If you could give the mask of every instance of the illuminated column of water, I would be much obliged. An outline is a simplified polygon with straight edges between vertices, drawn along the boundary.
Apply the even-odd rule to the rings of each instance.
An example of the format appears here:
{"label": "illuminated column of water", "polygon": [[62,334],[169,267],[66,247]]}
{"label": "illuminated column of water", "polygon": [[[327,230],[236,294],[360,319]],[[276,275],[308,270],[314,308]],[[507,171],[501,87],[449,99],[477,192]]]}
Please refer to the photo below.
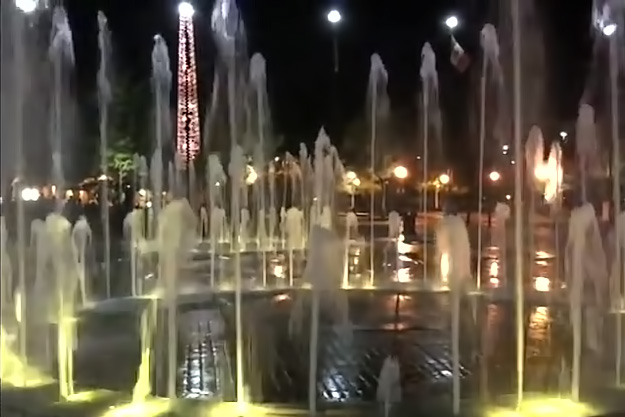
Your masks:
{"label": "illuminated column of water", "polygon": [[438,78],[436,70],[436,60],[435,55],[430,44],[426,42],[422,48],[421,57],[422,60],[421,65],[420,74],[422,81],[422,108],[423,150],[423,178],[422,199],[423,231],[423,280],[427,279],[427,262],[428,258],[427,235],[427,215],[428,211],[427,204],[427,197],[429,146],[430,103],[437,101],[438,87]]}
{"label": "illuminated column of water", "polygon": [[74,56],[72,35],[71,31],[65,10],[61,7],[55,7],[53,15],[52,41],[49,50],[50,58],[53,65],[53,91],[51,144],[53,164],[53,179],[55,186],[56,210],[58,213],[62,209],[64,197],[62,191],[64,183],[62,158],[63,148],[63,112],[62,93],[64,86],[63,73],[65,64],[73,66],[75,61]]}
{"label": "illuminated column of water", "polygon": [[514,153],[516,161],[514,172],[514,183],[515,187],[514,202],[515,250],[515,285],[516,357],[517,379],[517,407],[520,407],[523,400],[524,378],[524,316],[523,263],[523,235],[522,212],[523,205],[522,198],[523,175],[522,170],[522,157],[523,153],[521,133],[521,58],[520,19],[519,0],[511,0],[512,27],[513,37],[513,103],[514,137]]}
{"label": "illuminated column of water", "polygon": [[24,202],[21,192],[24,179],[23,142],[24,138],[23,129],[23,118],[25,87],[25,73],[26,69],[24,53],[24,44],[26,16],[19,10],[13,17],[14,66],[15,88],[17,92],[14,96],[15,120],[14,127],[15,159],[16,169],[15,176],[18,180],[15,186],[18,191],[16,198],[17,223],[18,291],[20,302],[18,307],[20,317],[18,330],[19,336],[19,357],[23,364],[27,364],[27,356],[26,345],[27,341],[26,332],[27,325],[26,308],[27,303],[26,292],[26,261],[25,223]]}
{"label": "illuminated column of water", "polygon": [[99,31],[98,42],[100,53],[100,66],[97,74],[98,96],[100,116],[99,128],[100,140],[100,169],[102,177],[101,186],[101,199],[100,204],[104,238],[104,271],[106,283],[106,295],[108,299],[111,295],[110,274],[110,255],[111,248],[108,191],[108,165],[107,161],[108,147],[108,111],[111,100],[111,88],[108,76],[108,63],[111,53],[110,48],[111,42],[106,17],[102,12],[98,12],[98,19]]}
{"label": "illuminated column of water", "polygon": [[[618,120],[619,114],[618,91],[618,37],[615,32],[610,38],[609,45],[610,53],[609,64],[610,68],[611,132],[613,149],[612,150],[612,191],[614,210],[615,250],[614,257],[615,265],[620,266],[622,254],[618,239],[618,234],[621,228],[621,216],[619,216],[621,209],[621,183],[620,179],[621,165],[620,142],[618,130],[619,126]],[[615,307],[617,312],[615,321],[616,331],[616,345],[615,349],[616,359],[616,382],[617,386],[621,384],[622,352],[623,348],[622,321],[622,312],[625,307],[625,303],[623,300],[625,296],[625,271],[620,271],[623,276],[618,275],[614,278],[618,281],[623,278],[622,284],[617,283],[616,299],[618,303]],[[624,28],[617,28],[622,31]],[[620,270],[617,266],[616,271]]]}

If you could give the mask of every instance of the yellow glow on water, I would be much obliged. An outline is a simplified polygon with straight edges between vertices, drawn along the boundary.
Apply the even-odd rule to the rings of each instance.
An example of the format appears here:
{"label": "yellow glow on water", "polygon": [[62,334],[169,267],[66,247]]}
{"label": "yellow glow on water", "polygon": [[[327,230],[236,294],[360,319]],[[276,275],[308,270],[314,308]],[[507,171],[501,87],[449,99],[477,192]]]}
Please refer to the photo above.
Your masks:
{"label": "yellow glow on water", "polygon": [[440,268],[441,278],[444,283],[448,282],[448,280],[450,269],[449,254],[444,252],[441,256],[440,263]]}
{"label": "yellow glow on water", "polygon": [[518,410],[514,410],[509,408],[501,408],[495,409],[487,413],[487,417],[589,417],[596,414],[597,410],[593,410],[590,406],[567,399],[559,398],[539,398],[524,400]]}
{"label": "yellow glow on water", "polygon": [[113,393],[109,391],[99,390],[93,391],[85,391],[69,395],[66,399],[66,401],[74,403],[84,403],[89,402],[109,396],[113,394]]}
{"label": "yellow glow on water", "polygon": [[218,404],[209,410],[205,415],[207,417],[258,417],[272,414],[272,409],[270,408],[252,404],[245,402],[238,403],[234,402],[224,402]]}
{"label": "yellow glow on water", "polygon": [[153,399],[143,402],[126,404],[112,407],[100,417],[153,417],[166,414],[170,407],[169,399]]}
{"label": "yellow glow on water", "polygon": [[17,354],[14,353],[10,345],[9,337],[4,329],[4,327],[0,326],[0,377],[2,384],[22,388],[30,388],[45,385],[52,382],[52,379],[33,367],[24,364]]}

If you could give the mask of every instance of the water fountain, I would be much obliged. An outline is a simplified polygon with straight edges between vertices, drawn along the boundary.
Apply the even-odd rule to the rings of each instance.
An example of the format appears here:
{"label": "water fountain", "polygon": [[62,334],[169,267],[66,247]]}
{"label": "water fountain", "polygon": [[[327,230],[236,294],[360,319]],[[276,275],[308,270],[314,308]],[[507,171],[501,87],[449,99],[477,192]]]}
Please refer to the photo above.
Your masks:
{"label": "water fountain", "polygon": [[460,327],[460,298],[467,279],[471,277],[471,253],[468,233],[465,222],[458,216],[450,215],[444,217],[439,223],[436,230],[436,244],[440,259],[441,280],[448,284],[450,289],[451,305],[452,351],[452,367],[453,413],[457,416],[460,412],[460,357],[459,333]]}
{"label": "water fountain", "polygon": [[502,96],[503,84],[503,75],[501,66],[499,62],[499,44],[495,27],[490,24],[485,24],[481,31],[482,63],[480,89],[480,113],[479,136],[479,165],[478,178],[478,219],[479,219],[477,235],[477,266],[476,287],[479,291],[481,284],[482,241],[482,222],[483,200],[485,152],[486,128],[486,112],[487,78],[490,71],[496,89],[498,98]]}
{"label": "water fountain", "polygon": [[64,185],[63,164],[62,158],[63,152],[64,127],[65,109],[63,102],[63,95],[67,87],[67,66],[74,66],[74,54],[72,34],[65,10],[60,7],[55,7],[53,15],[53,26],[51,34],[51,41],[49,52],[53,67],[53,81],[52,121],[51,143],[53,166],[53,182],[55,186],[56,209],[58,213],[62,208],[64,197],[63,189]]}
{"label": "water fountain", "polygon": [[[315,144],[312,162],[305,147],[300,148],[299,158],[288,156],[289,172],[285,177],[293,197],[291,201],[276,205],[276,162],[266,157],[264,146],[254,148],[253,167],[259,181],[253,182],[254,202],[246,203],[248,188],[245,181],[250,175],[243,149],[240,147],[237,123],[230,123],[231,150],[227,176],[217,154],[207,157],[206,181],[209,207],[194,211],[184,199],[162,204],[163,192],[168,187],[171,196],[183,195],[180,160],[167,165],[167,187],[163,186],[164,169],[162,149],[167,147],[167,97],[171,75],[163,38],[156,37],[153,54],[156,144],[149,171],[148,185],[145,159],[140,156],[136,174],[147,195],[153,195],[154,226],[145,228],[146,210],[134,210],[124,223],[125,238],[130,242],[130,267],[120,274],[122,280],[131,277],[131,297],[98,302],[93,298],[88,283],[97,278],[86,275],[91,226],[81,218],[72,229],[69,222],[58,214],[51,214],[46,222],[35,221],[31,224],[31,246],[35,255],[33,287],[26,298],[26,287],[16,292],[11,268],[11,245],[15,245],[2,225],[2,304],[12,304],[16,312],[2,310],[2,383],[23,379],[18,385],[27,385],[47,378],[30,364],[25,355],[13,353],[13,346],[20,348],[26,344],[12,342],[28,332],[41,329],[39,321],[50,321],[56,326],[57,358],[59,389],[62,399],[76,401],[74,351],[79,337],[90,327],[88,314],[101,314],[101,309],[127,315],[126,308],[137,304],[143,309],[140,314],[140,362],[136,383],[132,389],[133,415],[149,414],[144,406],[157,391],[150,370],[162,363],[165,369],[164,392],[178,406],[186,401],[178,398],[179,341],[183,341],[185,311],[206,303],[233,305],[233,319],[228,328],[233,334],[236,368],[231,374],[227,364],[217,371],[233,376],[237,390],[229,396],[219,391],[218,396],[236,399],[238,410],[231,410],[229,415],[244,413],[245,387],[252,384],[246,317],[248,291],[286,307],[292,327],[301,326],[304,306],[310,307],[310,340],[308,355],[308,406],[310,413],[316,413],[321,383],[326,384],[324,343],[330,321],[346,322],[348,306],[354,300],[373,299],[384,292],[375,292],[384,286],[387,274],[375,270],[373,262],[376,236],[373,233],[374,199],[371,199],[370,259],[372,283],[376,273],[375,287],[351,288],[347,292],[340,287],[350,287],[349,270],[345,268],[359,219],[350,211],[345,217],[345,235],[340,238],[331,229],[337,229],[337,182],[345,175],[342,162],[322,129]],[[462,345],[459,326],[463,313],[460,301],[471,275],[468,233],[463,221],[455,216],[444,216],[437,229],[436,242],[440,254],[442,280],[446,280],[449,293],[445,289],[433,296],[429,292],[416,291],[399,279],[391,284],[399,289],[400,297],[449,297],[451,314],[451,370],[442,375],[451,380],[452,410],[456,415],[460,410],[462,368],[466,366],[460,363]],[[582,284],[593,264],[601,264],[595,213],[585,206],[572,213],[567,277],[573,334],[572,397],[580,395],[582,322],[590,334],[601,335],[601,320],[593,318],[592,304],[579,295]],[[521,190],[523,189],[518,61],[515,72],[515,201],[517,402],[522,403],[525,369],[524,305],[532,301],[523,295],[523,271],[528,262],[524,258]],[[377,397],[372,389],[371,399],[375,397],[385,405],[385,414],[392,414],[389,405],[407,393],[402,401],[411,401],[409,388],[405,391],[398,374],[409,371],[400,356],[380,356],[373,372],[379,375]],[[561,148],[554,146],[546,163],[531,139],[527,148],[531,157],[527,164],[533,182],[538,172],[549,172],[541,183],[541,192],[548,203],[556,205],[562,189],[562,164]],[[214,22],[221,51],[227,61],[240,23],[233,1],[218,1]],[[436,82],[433,52],[424,48],[424,157],[432,150],[428,144],[433,117],[435,120],[439,110],[432,110]],[[267,260],[267,249],[288,257],[291,288],[268,288],[264,269],[276,260]],[[377,145],[376,114],[380,105],[374,85],[383,84],[384,74],[379,58],[372,57],[370,86],[372,105],[371,167],[375,174]],[[500,268],[505,271],[507,247],[506,221],[511,216],[510,206],[497,204],[491,242],[500,249]],[[205,263],[202,250],[210,251],[210,297],[184,281]],[[624,235],[617,225],[612,285],[621,284]],[[247,261],[262,253],[263,291],[246,284],[254,278]],[[399,246],[401,241],[401,217],[395,211],[388,215],[388,240]],[[264,94],[264,65],[257,56],[250,77],[259,96]],[[62,189],[63,161],[61,152],[53,152],[56,192]],[[261,141],[265,131],[262,126],[268,113],[265,103],[257,105],[258,136]],[[24,324],[25,315],[34,306],[52,314],[31,319],[28,328]],[[282,212],[283,245],[276,244],[277,213]],[[156,336],[167,338],[163,359],[156,356]],[[201,235],[208,238],[209,242],[197,242],[195,211],[200,211]],[[230,121],[234,121],[233,108],[240,104],[238,94],[229,95]],[[144,291],[140,284],[156,277],[156,292]],[[303,277],[297,276],[294,259],[303,259],[306,262]],[[63,133],[55,123],[51,139],[61,141]],[[349,362],[362,366],[360,355],[350,351]],[[106,100],[101,99],[101,122],[106,126]],[[604,284],[593,276],[596,295],[605,291],[601,287]],[[64,105],[52,106],[56,122]],[[56,43],[61,29],[68,32],[65,20],[54,36]],[[612,303],[617,307],[622,301],[618,290]],[[233,304],[230,298],[230,288],[223,284],[234,283]],[[428,162],[424,164],[424,182],[428,182]],[[269,184],[269,202],[265,201],[265,181]],[[617,369],[621,363],[621,347],[617,347]],[[144,259],[158,258],[154,265],[143,264]],[[424,226],[423,244],[428,245],[427,226]],[[159,412],[174,406],[170,403],[160,404]],[[17,259],[24,239],[17,238]],[[101,92],[106,92],[106,83],[97,80]],[[103,56],[107,56],[106,42],[100,44]],[[198,194],[191,180],[188,193]],[[101,39],[105,39],[105,28],[101,17]],[[100,74],[104,74],[107,60],[103,58]],[[408,341],[413,328],[401,334]],[[291,385],[304,385],[303,380],[292,380]],[[34,342],[38,350],[51,350]],[[54,361],[43,360],[49,369]],[[55,83],[55,95],[62,88]],[[518,49],[520,40],[517,36],[514,44]]]}
{"label": "water fountain", "polygon": [[[152,59],[152,84],[154,103],[154,112],[155,116],[154,123],[155,147],[150,166],[150,175],[153,192],[153,200],[154,220],[158,219],[162,205],[163,181],[163,163],[162,150],[169,133],[167,121],[169,112],[168,98],[170,97],[171,83],[171,73],[169,55],[165,41],[160,35],[155,35],[151,59]],[[156,230],[156,225],[153,225],[153,230]]]}
{"label": "water fountain", "polygon": [[430,125],[434,127],[437,134],[437,140],[440,140],[440,111],[438,105],[438,76],[436,68],[436,57],[430,44],[426,42],[423,47],[421,53],[421,64],[420,75],[422,82],[422,108],[423,152],[422,160],[423,162],[423,177],[422,200],[423,234],[422,238],[423,244],[423,276],[427,279],[428,240],[427,223],[428,201],[428,194],[427,190],[429,179],[429,147]]}
{"label": "water fountain", "polygon": [[88,280],[87,249],[91,247],[92,239],[92,231],[85,217],[81,216],[75,224],[72,230],[72,239],[74,252],[76,257],[75,261],[79,271],[79,281],[81,297],[81,302],[83,305],[87,303],[88,299],[86,287],[86,283]]}
{"label": "water fountain", "polygon": [[[371,58],[368,87],[368,98],[370,101],[370,107],[369,114],[371,126],[370,161],[370,168],[372,176],[376,176],[376,157],[377,159],[376,149],[378,130],[377,124],[379,111],[379,102],[383,103],[384,94],[386,93],[386,85],[388,81],[388,74],[380,57],[378,54],[373,54]],[[370,266],[371,274],[370,283],[373,284],[375,280],[374,255],[374,229],[375,207],[375,190],[372,188],[370,196]]]}
{"label": "water fountain", "polygon": [[111,57],[111,44],[110,33],[107,26],[107,20],[105,16],[102,12],[98,12],[98,25],[99,29],[98,42],[100,53],[100,61],[97,76],[99,111],[100,121],[99,125],[100,145],[100,170],[103,178],[101,182],[101,199],[100,203],[104,240],[104,271],[106,283],[106,294],[107,298],[111,296],[111,288],[110,284],[111,266],[110,260],[111,254],[111,244],[109,210],[108,169],[108,131],[109,127],[108,118],[109,106],[112,99],[111,85],[109,79],[109,61]]}
{"label": "water fountain", "polygon": [[594,116],[594,110],[589,104],[580,104],[576,128],[576,152],[579,163],[579,170],[581,189],[581,196],[582,202],[587,202],[588,198],[587,194],[588,178],[589,174],[594,176],[598,166],[598,152],[596,136],[596,130]]}
{"label": "water fountain", "polygon": [[[597,299],[596,305],[601,305],[604,292],[602,287],[608,278],[607,266],[598,224],[594,209],[591,204],[587,203],[582,206],[573,210],[569,222],[569,236],[566,249],[566,267],[567,285],[569,292],[570,317],[573,335],[572,399],[579,402],[579,396],[581,377],[582,333],[582,319],[585,289],[584,284],[587,279],[591,279]],[[596,323],[586,320],[586,326],[596,326]]]}

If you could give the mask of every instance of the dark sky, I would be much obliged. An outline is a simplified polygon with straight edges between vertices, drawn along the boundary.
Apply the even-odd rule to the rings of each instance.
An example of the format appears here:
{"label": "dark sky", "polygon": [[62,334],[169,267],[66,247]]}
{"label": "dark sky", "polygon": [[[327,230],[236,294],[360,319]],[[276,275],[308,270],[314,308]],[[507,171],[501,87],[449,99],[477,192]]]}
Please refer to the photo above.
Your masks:
{"label": "dark sky", "polygon": [[[329,125],[331,132],[340,132],[363,108],[370,53],[379,52],[389,72],[389,92],[394,110],[411,116],[418,86],[419,53],[424,42],[431,41],[438,56],[443,111],[457,132],[466,122],[464,101],[468,90],[468,76],[459,74],[449,64],[449,41],[442,24],[444,17],[454,10],[463,22],[455,36],[470,54],[479,47],[479,29],[488,19],[484,0],[377,0],[239,0],[249,39],[250,54],[259,51],[266,57],[270,99],[277,129],[293,143],[313,138],[320,125]],[[120,72],[139,80],[148,79],[150,72],[150,55],[153,35],[160,32],[168,43],[173,63],[177,62],[175,55],[177,31],[176,0],[66,0],[75,43],[80,90],[84,96],[94,89],[97,54],[96,10],[101,9],[107,15],[112,33],[115,58]],[[574,118],[590,51],[587,20],[590,10],[590,0],[550,0],[545,12],[547,42],[550,70],[547,76],[553,96],[553,112],[557,124]],[[211,1],[196,1],[195,23],[201,97],[208,95],[212,63],[217,58],[210,31]],[[338,30],[340,70],[337,79],[333,78],[332,49],[332,33],[325,16],[331,7],[339,7],[344,17]],[[333,94],[337,94],[340,117],[336,118],[330,102]]]}

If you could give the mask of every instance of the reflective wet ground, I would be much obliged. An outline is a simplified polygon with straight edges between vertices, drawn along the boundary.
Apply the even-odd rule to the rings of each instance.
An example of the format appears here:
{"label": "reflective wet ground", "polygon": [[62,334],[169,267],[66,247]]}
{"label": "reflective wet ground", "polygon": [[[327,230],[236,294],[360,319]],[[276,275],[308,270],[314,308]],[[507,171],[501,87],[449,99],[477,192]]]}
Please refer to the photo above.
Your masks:
{"label": "reflective wet ground", "polygon": [[[320,332],[317,395],[321,403],[355,403],[375,401],[378,376],[384,357],[394,353],[400,362],[402,391],[405,398],[429,400],[451,394],[451,361],[450,308],[447,293],[419,292],[396,294],[351,289],[338,295],[337,302],[344,296],[349,306],[350,325],[340,322],[331,302],[325,304]],[[289,326],[295,298],[307,296],[307,291],[290,291],[244,297],[244,334],[245,381],[249,399],[255,402],[303,404],[307,400],[309,330],[307,313],[297,331],[290,331]],[[179,361],[178,384],[179,395],[184,398],[234,400],[234,339],[232,298],[226,294],[214,298],[181,305],[179,319]],[[513,307],[510,303],[489,301],[486,296],[467,296],[462,303],[460,344],[461,350],[462,398],[487,400],[516,392],[516,357]],[[527,305],[525,319],[525,391],[566,395],[570,392],[571,356],[572,344],[568,317],[562,307]],[[129,336],[124,342],[120,326],[114,325],[124,314],[99,314],[85,320],[82,346],[76,368],[83,383],[97,383],[100,388],[131,390],[135,378],[118,368],[123,364],[138,366],[138,341]],[[584,335],[583,388],[596,389],[613,381],[613,356],[609,332],[600,330],[595,334]],[[155,389],[162,392],[164,360],[156,354]],[[165,340],[156,338],[157,352],[167,345]],[[594,337],[600,339],[599,350],[589,340]],[[101,340],[88,347],[84,339]],[[132,314],[127,313],[124,321],[132,322]],[[90,325],[91,319],[100,322],[99,326]],[[89,365],[94,358],[99,358],[98,364]],[[112,336],[117,337],[117,344],[110,341]]]}

